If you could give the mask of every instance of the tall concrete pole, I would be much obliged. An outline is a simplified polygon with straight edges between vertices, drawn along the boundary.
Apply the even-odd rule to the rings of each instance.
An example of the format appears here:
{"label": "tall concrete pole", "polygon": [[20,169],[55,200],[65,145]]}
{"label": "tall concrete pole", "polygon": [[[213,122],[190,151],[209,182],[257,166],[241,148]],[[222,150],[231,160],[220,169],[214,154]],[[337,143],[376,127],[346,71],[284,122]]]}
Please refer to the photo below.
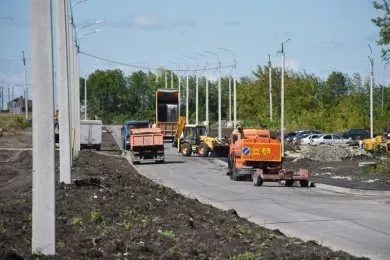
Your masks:
{"label": "tall concrete pole", "polygon": [[25,95],[25,115],[26,121],[28,118],[28,102],[29,104],[28,99],[28,94],[27,77],[27,72],[26,61],[24,51],[23,52],[23,56],[24,72],[24,79]]}
{"label": "tall concrete pole", "polygon": [[75,49],[76,61],[76,76],[75,74],[76,82],[76,119],[77,117],[76,126],[76,137],[77,135],[76,142],[76,150],[79,151],[80,151],[80,121],[81,117],[80,112],[80,72],[79,51],[79,47],[77,44]]}
{"label": "tall concrete pole", "polygon": [[237,124],[237,88],[236,90],[237,86],[236,84],[237,82],[236,74],[237,72],[236,66],[236,62],[234,58],[234,69],[233,74],[234,72],[233,87],[233,105],[234,109],[233,116],[233,127],[236,128]]}
{"label": "tall concrete pole", "polygon": [[229,123],[233,122],[232,121],[232,96],[231,91],[232,93],[231,84],[231,77],[229,74],[228,81],[228,86],[229,90],[228,88],[229,102]]}
{"label": "tall concrete pole", "polygon": [[282,149],[281,154],[282,152],[282,157],[284,157],[284,83],[285,65],[285,57],[284,46],[290,39],[290,38],[283,43],[282,44],[281,52],[282,56],[282,66],[281,85],[281,131],[281,143]]}
{"label": "tall concrete pole", "polygon": [[273,119],[273,111],[272,94],[272,69],[270,55],[269,56],[269,61],[268,66],[269,64],[269,114],[270,120],[272,123]]}
{"label": "tall concrete pole", "polygon": [[86,76],[84,80],[84,104],[85,108],[84,115],[84,120],[87,120],[87,77],[89,76]]}
{"label": "tall concrete pole", "polygon": [[[206,117],[207,129],[209,132],[209,128],[208,130],[210,124],[209,123],[209,83],[208,76],[209,75],[205,74],[206,88],[206,105],[205,103],[206,107]],[[206,64],[206,70],[208,67],[206,62]]]}
{"label": "tall concrete pole", "polygon": [[165,80],[165,87],[166,89],[168,84],[167,81],[167,73],[165,69],[164,68]]}
{"label": "tall concrete pole", "polygon": [[173,88],[173,72],[171,69],[171,88]]}
{"label": "tall concrete pole", "polygon": [[221,110],[221,64],[219,61],[218,68],[218,138],[220,138],[222,137],[222,133]]}
{"label": "tall concrete pole", "polygon": [[[67,71],[68,93],[68,101],[69,107],[68,111],[60,111],[60,113],[68,113],[69,117],[69,131],[70,137],[69,135],[70,147],[70,156],[73,158],[74,153],[73,146],[74,116],[73,111],[73,83],[72,64],[73,66],[72,59],[72,42],[73,44],[72,37],[72,28],[70,12],[71,8],[70,5],[70,1],[65,1],[66,24],[66,36],[67,60]],[[71,160],[71,165],[73,165],[73,160]]]}
{"label": "tall concrete pole", "polygon": [[67,43],[66,39],[68,27],[67,23],[65,6],[67,1],[63,0],[59,0],[56,5],[57,15],[57,49],[57,78],[56,76],[59,105],[59,112],[60,110],[59,124],[60,160],[60,182],[64,182],[66,184],[72,184],[71,173],[71,160],[70,133],[69,98],[69,89],[67,59],[69,53],[67,53]]}
{"label": "tall concrete pole", "polygon": [[[374,73],[373,69],[374,65],[374,58],[369,56],[371,70],[370,75],[371,79],[370,77],[370,138],[373,138],[373,91]],[[370,49],[372,55],[372,50],[370,45],[368,45]]]}
{"label": "tall concrete pole", "polygon": [[32,12],[31,22],[32,34],[32,97],[34,104],[32,125],[33,129],[33,145],[32,198],[32,254],[38,253],[46,255],[55,255],[55,174],[54,127],[53,123],[54,111],[53,60],[52,45],[52,24],[51,1],[43,0],[32,0],[31,8]]}
{"label": "tall concrete pole", "polygon": [[181,97],[181,78],[179,74],[178,76],[178,85],[179,97],[178,110],[178,114],[180,118],[181,115],[181,102],[182,104]]}
{"label": "tall concrete pole", "polygon": [[[198,125],[199,123],[199,115],[198,117],[199,113],[199,82],[198,71],[196,71],[196,123],[194,124]],[[196,68],[199,69],[199,67]]]}
{"label": "tall concrete pole", "polygon": [[186,124],[189,124],[189,78],[188,73],[187,71],[186,80]]}

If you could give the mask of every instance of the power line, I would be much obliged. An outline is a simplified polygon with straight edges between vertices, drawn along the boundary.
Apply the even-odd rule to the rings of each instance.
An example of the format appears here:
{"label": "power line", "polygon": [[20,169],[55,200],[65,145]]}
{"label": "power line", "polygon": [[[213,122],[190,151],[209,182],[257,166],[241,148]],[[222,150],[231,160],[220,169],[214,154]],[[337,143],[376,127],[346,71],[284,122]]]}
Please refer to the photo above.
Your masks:
{"label": "power line", "polygon": [[[78,52],[82,54],[84,54],[83,55],[98,59],[112,63],[125,66],[139,69],[150,70],[155,70],[164,71],[167,69],[161,68],[156,68],[140,66],[125,63],[112,60],[105,58],[99,57],[92,54],[87,53],[80,51]],[[211,71],[219,69],[218,67],[214,67],[216,68],[192,69],[170,69],[170,71],[181,72],[188,72],[207,71]],[[221,66],[221,68],[230,68],[235,66],[233,65],[224,65],[226,66]]]}

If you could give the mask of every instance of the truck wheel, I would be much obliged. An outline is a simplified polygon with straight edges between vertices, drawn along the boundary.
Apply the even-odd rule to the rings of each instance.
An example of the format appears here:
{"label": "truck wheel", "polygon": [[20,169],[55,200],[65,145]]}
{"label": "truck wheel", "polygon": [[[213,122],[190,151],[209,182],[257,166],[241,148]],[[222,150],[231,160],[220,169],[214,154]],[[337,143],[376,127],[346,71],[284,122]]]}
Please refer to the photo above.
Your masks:
{"label": "truck wheel", "polygon": [[239,181],[239,177],[237,171],[236,165],[235,163],[235,159],[232,163],[232,171],[230,177],[233,181]]}
{"label": "truck wheel", "polygon": [[285,186],[288,187],[292,187],[294,183],[294,180],[286,180],[285,182]]}
{"label": "truck wheel", "polygon": [[198,153],[200,157],[208,157],[210,150],[209,146],[205,143],[200,143],[199,147],[198,148]]}
{"label": "truck wheel", "polygon": [[253,185],[256,186],[262,186],[263,182],[263,179],[255,173],[252,174]]}
{"label": "truck wheel", "polygon": [[301,180],[300,182],[300,186],[303,187],[308,187],[309,186],[309,182],[306,180]]}
{"label": "truck wheel", "polygon": [[190,156],[192,152],[192,147],[189,143],[185,143],[181,145],[181,152],[183,156]]}

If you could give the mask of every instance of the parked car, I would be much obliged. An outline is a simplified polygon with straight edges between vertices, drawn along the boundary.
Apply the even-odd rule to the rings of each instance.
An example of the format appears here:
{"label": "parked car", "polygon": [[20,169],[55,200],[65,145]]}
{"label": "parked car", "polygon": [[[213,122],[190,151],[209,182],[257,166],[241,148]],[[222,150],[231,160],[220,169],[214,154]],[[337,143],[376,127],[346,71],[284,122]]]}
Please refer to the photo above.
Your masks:
{"label": "parked car", "polygon": [[350,139],[357,140],[358,140],[370,138],[370,134],[365,130],[363,129],[353,128],[355,129],[350,129],[346,131],[342,134],[342,138],[347,139],[352,138]]}
{"label": "parked car", "polygon": [[331,144],[347,144],[351,141],[348,139],[346,139],[341,136],[342,135],[330,134],[324,134],[319,137],[315,139],[313,139],[312,145]]}
{"label": "parked car", "polygon": [[292,142],[294,137],[301,131],[292,131],[294,132],[290,132],[286,134],[284,138],[285,140],[285,142]]}
{"label": "parked car", "polygon": [[315,139],[319,138],[322,135],[320,134],[307,134],[303,136],[297,140],[297,144],[302,145],[308,145],[313,143]]}
{"label": "parked car", "polygon": [[305,131],[300,131],[298,134],[293,137],[293,143],[295,144],[299,144],[298,142],[298,138],[299,139],[305,136],[305,135],[314,134],[321,134],[321,132],[320,131],[312,130],[303,130]]}

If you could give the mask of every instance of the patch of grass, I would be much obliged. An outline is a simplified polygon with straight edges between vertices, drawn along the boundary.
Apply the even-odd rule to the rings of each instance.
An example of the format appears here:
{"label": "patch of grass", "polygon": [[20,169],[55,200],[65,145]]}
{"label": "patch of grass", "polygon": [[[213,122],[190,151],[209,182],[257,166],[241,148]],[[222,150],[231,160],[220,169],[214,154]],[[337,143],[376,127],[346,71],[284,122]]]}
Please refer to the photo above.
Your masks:
{"label": "patch of grass", "polygon": [[4,224],[0,224],[0,234],[4,234],[7,232],[7,228],[6,230],[5,227],[2,225]]}
{"label": "patch of grass", "polygon": [[126,230],[130,230],[132,228],[133,224],[130,222],[132,221],[126,220],[119,224],[121,226]]}
{"label": "patch of grass", "polygon": [[387,160],[380,163],[379,163],[375,166],[365,167],[360,169],[359,173],[361,174],[368,175],[372,175],[385,174],[390,176],[390,161],[388,160]]}
{"label": "patch of grass", "polygon": [[172,231],[163,231],[159,230],[158,232],[163,236],[169,238],[174,238],[176,236],[174,232]]}
{"label": "patch of grass", "polygon": [[102,213],[98,212],[100,211],[93,210],[90,214],[90,218],[92,222],[97,223],[101,223],[104,219]]}
{"label": "patch of grass", "polygon": [[78,216],[76,218],[75,216],[72,220],[72,225],[76,225],[80,226],[83,225],[83,221],[82,217]]}
{"label": "patch of grass", "polygon": [[58,240],[57,247],[60,248],[64,248],[65,246],[65,242],[61,240],[59,242]]}
{"label": "patch of grass", "polygon": [[28,218],[27,218],[29,223],[32,224],[32,214],[30,214],[32,213],[28,214]]}
{"label": "patch of grass", "polygon": [[10,130],[16,130],[25,129],[29,127],[31,127],[31,121],[26,121],[24,115],[18,115],[6,114],[2,114],[4,115],[0,116],[0,128],[2,128],[7,131]]}
{"label": "patch of grass", "polygon": [[252,252],[245,252],[243,253],[242,253],[238,255],[232,257],[233,260],[257,260],[261,259],[260,255],[258,254],[256,254]]}
{"label": "patch of grass", "polygon": [[26,199],[11,199],[13,200],[8,201],[6,205],[9,206],[15,206],[22,205],[22,204],[27,202]]}

